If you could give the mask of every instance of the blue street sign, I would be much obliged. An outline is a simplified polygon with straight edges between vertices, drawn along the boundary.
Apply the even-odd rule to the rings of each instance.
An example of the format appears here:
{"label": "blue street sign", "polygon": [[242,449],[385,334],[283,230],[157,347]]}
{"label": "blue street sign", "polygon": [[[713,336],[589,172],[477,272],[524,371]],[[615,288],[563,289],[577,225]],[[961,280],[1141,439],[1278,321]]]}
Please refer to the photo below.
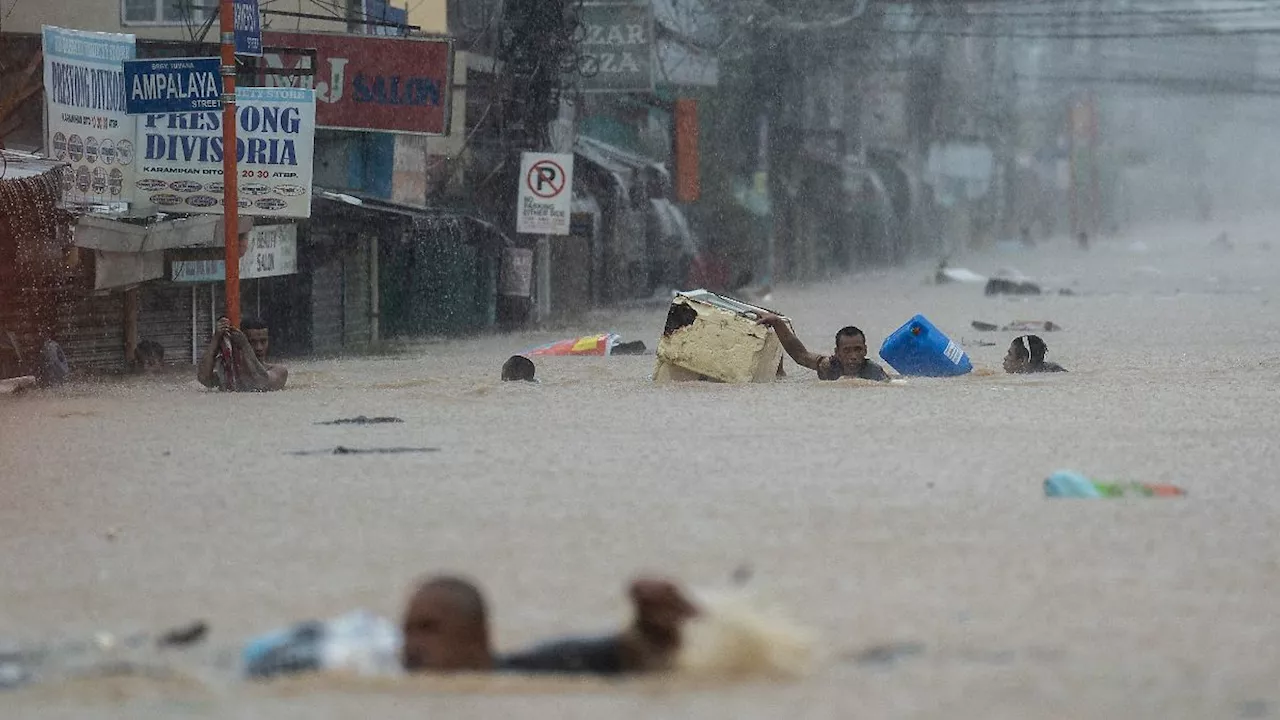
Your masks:
{"label": "blue street sign", "polygon": [[223,88],[219,58],[172,58],[166,59],[124,60],[126,114],[146,114],[218,110],[220,106],[220,97]]}
{"label": "blue street sign", "polygon": [[258,0],[233,0],[235,47],[235,54],[261,56],[263,52],[259,6]]}

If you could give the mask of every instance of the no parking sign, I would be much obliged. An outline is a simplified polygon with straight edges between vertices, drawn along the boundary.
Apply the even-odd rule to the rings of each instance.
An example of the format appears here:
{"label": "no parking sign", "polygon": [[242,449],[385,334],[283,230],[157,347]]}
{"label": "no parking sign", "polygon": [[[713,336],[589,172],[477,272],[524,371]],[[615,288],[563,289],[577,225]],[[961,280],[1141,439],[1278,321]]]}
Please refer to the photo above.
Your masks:
{"label": "no parking sign", "polygon": [[569,154],[524,152],[521,159],[521,170],[517,205],[517,232],[531,234],[569,235],[572,194],[573,156]]}

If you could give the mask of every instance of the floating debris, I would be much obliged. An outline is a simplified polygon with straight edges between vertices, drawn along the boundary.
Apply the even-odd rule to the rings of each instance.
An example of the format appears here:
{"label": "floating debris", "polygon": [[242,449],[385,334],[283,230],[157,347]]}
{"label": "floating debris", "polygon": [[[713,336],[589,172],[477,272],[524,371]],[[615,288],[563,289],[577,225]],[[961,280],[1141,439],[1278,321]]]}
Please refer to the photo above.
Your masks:
{"label": "floating debris", "polygon": [[1051,321],[1031,320],[1017,320],[1004,326],[976,320],[970,323],[975,330],[986,332],[1002,331],[1007,332],[1054,332],[1063,330],[1062,326]]}
{"label": "floating debris", "polygon": [[363,425],[378,424],[401,423],[405,422],[401,418],[388,416],[374,417],[369,417],[361,415],[353,418],[345,418],[328,421],[318,422],[317,425]]}
{"label": "floating debris", "polygon": [[337,446],[331,449],[294,451],[287,454],[298,456],[323,455],[387,454],[422,453],[437,452],[440,448],[432,447],[419,447],[357,448],[342,446]]}
{"label": "floating debris", "polygon": [[1253,699],[1239,704],[1239,716],[1242,718],[1263,718],[1268,716],[1269,712],[1268,704],[1266,700],[1258,699]]}
{"label": "floating debris", "polygon": [[157,642],[160,647],[173,647],[186,646],[198,643],[206,637],[209,627],[205,621],[199,620],[185,626],[172,629],[161,635]]}
{"label": "floating debris", "polygon": [[889,666],[902,659],[918,656],[925,652],[925,644],[917,642],[896,642],[871,647],[861,651],[851,652],[845,655],[844,659],[852,661],[860,665]]}

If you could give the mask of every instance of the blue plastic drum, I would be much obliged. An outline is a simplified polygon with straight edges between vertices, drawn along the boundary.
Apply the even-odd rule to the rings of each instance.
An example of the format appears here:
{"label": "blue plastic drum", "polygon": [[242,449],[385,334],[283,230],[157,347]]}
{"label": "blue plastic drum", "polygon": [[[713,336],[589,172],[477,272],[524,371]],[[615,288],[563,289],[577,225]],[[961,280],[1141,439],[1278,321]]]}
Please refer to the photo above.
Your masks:
{"label": "blue plastic drum", "polygon": [[972,371],[972,364],[963,349],[949,338],[922,315],[917,315],[884,340],[879,355],[894,369],[903,376],[943,377],[964,375]]}

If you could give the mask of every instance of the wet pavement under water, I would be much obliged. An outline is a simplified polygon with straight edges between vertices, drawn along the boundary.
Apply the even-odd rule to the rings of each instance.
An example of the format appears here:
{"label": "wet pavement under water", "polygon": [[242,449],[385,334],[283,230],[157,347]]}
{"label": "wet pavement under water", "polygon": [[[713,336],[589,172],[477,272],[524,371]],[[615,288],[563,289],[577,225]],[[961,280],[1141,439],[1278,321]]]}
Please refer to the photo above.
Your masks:
{"label": "wet pavement under water", "polygon": [[[810,348],[826,350],[843,324],[863,327],[872,347],[918,311],[966,346],[978,370],[970,376],[878,386],[858,381],[823,382],[787,361],[788,378],[762,385],[652,385],[653,356],[541,359],[538,384],[498,382],[503,359],[538,342],[608,329],[655,346],[666,308],[594,314],[554,331],[413,344],[384,356],[293,362],[288,390],[263,396],[203,393],[188,374],[73,386],[0,400],[0,638],[27,643],[169,627],[200,618],[211,624],[208,646],[166,659],[181,672],[52,682],[4,694],[4,717],[541,718],[663,717],[1132,718],[1280,717],[1280,516],[1276,468],[1280,466],[1280,257],[1264,220],[1155,229],[1099,241],[1085,254],[1064,238],[1033,251],[991,249],[952,261],[981,274],[1011,265],[1050,289],[1070,286],[1075,296],[985,297],[982,285],[931,285],[932,263],[776,290],[766,304],[788,314]],[[663,677],[623,683],[473,677],[364,681],[317,677],[250,686],[230,679],[216,657],[246,637],[299,619],[334,616],[357,606],[394,616],[416,578],[438,570],[476,577],[489,594],[498,648],[509,648],[561,632],[611,628],[624,616],[623,585],[635,571],[661,571],[696,586],[722,586],[744,564],[758,593],[818,632],[817,664],[797,681],[689,682]],[[1181,485],[1184,499],[1047,501],[1040,482],[1057,468],[1073,468],[1095,477]],[[1065,330],[1042,334],[1066,375],[1006,376],[999,365],[1013,332],[975,332],[971,321],[1053,320]],[[333,454],[333,448],[438,448],[427,453]],[[403,423],[318,425],[359,416],[402,418]],[[1236,244],[1230,253],[1210,243],[1224,228]]]}

